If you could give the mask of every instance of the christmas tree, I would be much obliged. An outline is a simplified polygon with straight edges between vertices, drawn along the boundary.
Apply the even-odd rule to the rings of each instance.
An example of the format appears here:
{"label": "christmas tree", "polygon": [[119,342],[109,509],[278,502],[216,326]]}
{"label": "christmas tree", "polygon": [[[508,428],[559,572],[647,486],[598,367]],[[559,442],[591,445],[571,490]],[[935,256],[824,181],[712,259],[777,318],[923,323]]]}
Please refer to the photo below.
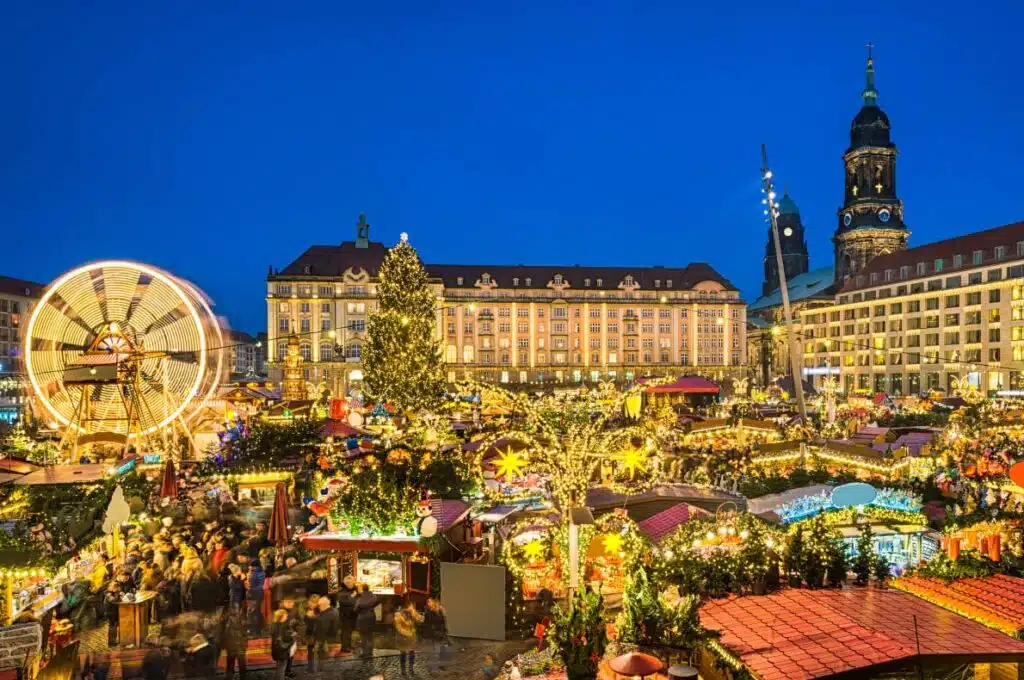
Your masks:
{"label": "christmas tree", "polygon": [[372,399],[390,404],[400,413],[435,407],[440,399],[444,386],[438,343],[435,339],[435,296],[428,284],[427,274],[415,250],[408,242],[407,236],[403,234],[400,243],[388,251],[380,270],[377,290],[378,308],[368,319],[367,330],[368,338],[363,348],[363,358],[366,391]]}
{"label": "christmas tree", "polygon": [[853,566],[853,570],[856,576],[856,585],[868,585],[873,568],[875,550],[873,542],[874,535],[869,522],[861,526],[861,535],[857,543],[857,554],[854,560]]}

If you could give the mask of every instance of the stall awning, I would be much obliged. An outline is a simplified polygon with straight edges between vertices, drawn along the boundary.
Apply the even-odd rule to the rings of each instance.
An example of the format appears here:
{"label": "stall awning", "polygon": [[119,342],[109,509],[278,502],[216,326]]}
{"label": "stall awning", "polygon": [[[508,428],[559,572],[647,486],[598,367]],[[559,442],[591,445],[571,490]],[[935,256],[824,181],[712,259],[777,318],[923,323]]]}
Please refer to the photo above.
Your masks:
{"label": "stall awning", "polygon": [[93,483],[101,481],[108,476],[108,466],[100,464],[86,464],[84,465],[72,465],[41,469],[26,475],[13,482],[17,485],[35,485],[58,484]]}
{"label": "stall awning", "polygon": [[650,386],[645,388],[645,392],[649,394],[716,394],[720,392],[720,387],[712,381],[699,376],[684,376],[679,378],[674,382]]}
{"label": "stall awning", "polygon": [[412,537],[364,537],[333,533],[310,534],[301,539],[303,546],[310,550],[335,551],[373,551],[411,553],[418,552],[420,548],[418,540]]}

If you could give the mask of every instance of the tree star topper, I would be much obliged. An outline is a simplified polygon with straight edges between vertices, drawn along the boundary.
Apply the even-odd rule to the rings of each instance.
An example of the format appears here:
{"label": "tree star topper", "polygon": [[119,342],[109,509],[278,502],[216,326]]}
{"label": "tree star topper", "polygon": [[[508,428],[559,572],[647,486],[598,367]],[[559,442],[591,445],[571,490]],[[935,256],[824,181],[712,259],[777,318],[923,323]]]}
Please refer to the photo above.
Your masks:
{"label": "tree star topper", "polygon": [[402,243],[408,243],[409,238],[407,232],[402,232],[400,235],[400,239]]}

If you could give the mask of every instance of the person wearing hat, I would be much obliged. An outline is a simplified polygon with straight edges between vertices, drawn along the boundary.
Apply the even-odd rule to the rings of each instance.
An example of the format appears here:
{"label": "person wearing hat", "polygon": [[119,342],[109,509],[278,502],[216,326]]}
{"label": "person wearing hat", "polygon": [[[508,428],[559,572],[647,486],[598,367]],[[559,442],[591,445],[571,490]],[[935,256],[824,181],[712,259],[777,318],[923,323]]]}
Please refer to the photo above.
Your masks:
{"label": "person wearing hat", "polygon": [[185,677],[204,678],[211,678],[216,671],[217,652],[204,635],[197,633],[191,637],[184,661]]}

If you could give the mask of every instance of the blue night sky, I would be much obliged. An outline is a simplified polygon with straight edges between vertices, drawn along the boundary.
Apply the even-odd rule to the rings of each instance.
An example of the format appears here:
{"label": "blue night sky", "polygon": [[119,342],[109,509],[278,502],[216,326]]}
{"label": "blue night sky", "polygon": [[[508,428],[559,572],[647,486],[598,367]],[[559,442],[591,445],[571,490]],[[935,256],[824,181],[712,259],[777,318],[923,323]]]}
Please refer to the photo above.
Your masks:
{"label": "blue night sky", "polygon": [[0,273],[46,282],[72,266],[103,257],[133,258],[159,265],[202,286],[236,327],[255,332],[265,327],[264,282],[268,265],[283,267],[309,245],[351,240],[358,212],[367,212],[373,238],[390,243],[406,230],[426,262],[665,264],[709,261],[754,300],[760,288],[766,231],[759,203],[759,144],[767,142],[775,176],[791,190],[807,226],[813,267],[829,265],[843,178],[841,159],[863,85],[864,43],[874,40],[878,88],[901,152],[897,181],[915,244],[1024,219],[1020,195],[1024,152],[1024,55],[1019,48],[1024,6],[1019,0],[862,3],[697,3],[672,0],[545,2],[279,2],[106,1],[62,2],[7,2],[0,14],[0,73],[5,93],[0,111]]}

